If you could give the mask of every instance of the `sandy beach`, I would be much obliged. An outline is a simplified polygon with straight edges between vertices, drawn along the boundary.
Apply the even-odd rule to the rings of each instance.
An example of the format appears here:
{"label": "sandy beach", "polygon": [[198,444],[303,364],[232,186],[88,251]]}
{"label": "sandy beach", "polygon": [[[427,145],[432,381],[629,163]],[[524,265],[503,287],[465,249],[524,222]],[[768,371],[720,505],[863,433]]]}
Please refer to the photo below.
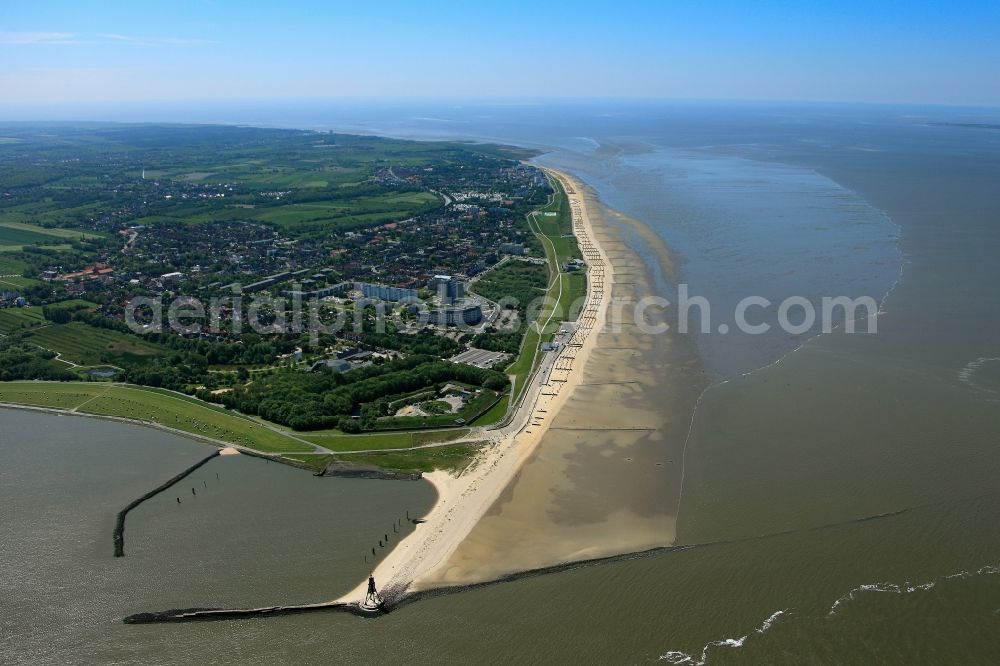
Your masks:
{"label": "sandy beach", "polygon": [[[477,459],[457,478],[440,470],[424,476],[438,491],[438,500],[417,530],[397,544],[376,566],[372,574],[383,595],[388,598],[397,597],[409,590],[424,587],[437,578],[440,570],[513,480],[538,447],[553,421],[580,383],[584,368],[596,348],[598,335],[605,324],[614,281],[607,254],[597,239],[586,201],[577,182],[561,172],[548,171],[561,182],[567,193],[572,212],[573,228],[587,265],[588,290],[575,333],[558,350],[544,354],[510,422],[505,427],[485,432],[489,443]],[[337,601],[354,602],[363,600],[367,589],[367,580]]]}
{"label": "sandy beach", "polygon": [[691,414],[704,380],[693,343],[672,329],[662,334],[650,333],[638,324],[641,317],[651,324],[665,316],[654,310],[639,316],[635,308],[646,297],[665,293],[655,275],[676,281],[676,265],[672,253],[644,225],[604,206],[590,188],[575,181],[573,186],[587,212],[589,230],[606,263],[605,279],[606,321],[593,329],[584,362],[575,366],[558,411],[551,414],[546,431],[509,484],[445,563],[421,578],[414,587],[424,589],[494,580],[507,574],[584,559],[629,553],[674,543],[682,473],[682,454]]}

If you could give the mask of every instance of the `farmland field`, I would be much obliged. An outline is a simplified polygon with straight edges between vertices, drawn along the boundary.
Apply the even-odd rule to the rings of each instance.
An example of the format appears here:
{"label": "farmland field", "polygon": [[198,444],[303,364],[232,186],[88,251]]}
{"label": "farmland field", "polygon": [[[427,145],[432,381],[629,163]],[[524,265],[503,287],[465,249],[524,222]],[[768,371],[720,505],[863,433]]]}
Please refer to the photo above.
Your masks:
{"label": "farmland field", "polygon": [[388,193],[380,196],[368,196],[328,202],[296,204],[259,210],[255,211],[249,218],[257,221],[273,223],[286,228],[294,228],[298,226],[328,225],[334,228],[341,226],[350,227],[352,222],[359,221],[374,223],[399,219],[436,204],[440,201],[435,195],[425,192]]}
{"label": "farmland field", "polygon": [[0,309],[0,334],[7,335],[14,331],[24,328],[39,326],[45,323],[46,321],[42,313],[42,308],[38,306],[29,306],[20,308],[8,308]]}
{"label": "farmland field", "polygon": [[140,360],[161,354],[162,349],[158,346],[142,341],[132,336],[116,331],[96,328],[80,322],[71,322],[64,324],[46,326],[31,332],[27,340],[32,343],[62,354],[65,359],[81,365],[93,365]]}
{"label": "farmland field", "polygon": [[12,247],[21,246],[27,244],[45,244],[59,241],[56,237],[30,230],[8,227],[10,226],[0,225],[0,246]]}
{"label": "farmland field", "polygon": [[72,240],[97,237],[97,233],[80,229],[54,228],[49,228],[12,220],[10,215],[5,215],[0,218],[0,250],[15,251],[26,245],[60,245]]}
{"label": "farmland field", "polygon": [[17,290],[36,285],[41,284],[40,280],[18,276],[5,276],[0,278],[0,290],[9,289]]}

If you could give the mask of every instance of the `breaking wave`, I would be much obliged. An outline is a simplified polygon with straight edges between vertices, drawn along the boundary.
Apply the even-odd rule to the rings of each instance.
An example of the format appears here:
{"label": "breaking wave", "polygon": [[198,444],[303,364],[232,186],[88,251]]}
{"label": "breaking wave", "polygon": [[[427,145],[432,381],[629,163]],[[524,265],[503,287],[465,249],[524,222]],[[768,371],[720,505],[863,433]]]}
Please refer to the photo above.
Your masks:
{"label": "breaking wave", "polygon": [[[931,581],[915,584],[908,581],[903,583],[884,582],[863,584],[854,588],[834,601],[827,614],[827,618],[835,616],[842,606],[869,593],[908,594],[932,590],[942,581],[1000,574],[1000,565],[987,565],[973,571],[962,570],[956,573],[941,576]],[[672,650],[660,655],[659,660],[679,666],[706,666],[709,661],[710,651],[714,648],[738,649],[743,647],[754,634],[763,635],[784,615],[788,614],[789,608],[777,611],[763,621],[758,628],[737,638],[726,638],[712,641],[704,645],[699,653],[694,654],[676,650]]]}
{"label": "breaking wave", "polygon": [[994,575],[1000,572],[1000,566],[994,565],[986,565],[972,572],[963,570],[957,573],[942,576],[932,581],[919,584],[913,584],[908,581],[902,584],[892,583],[873,583],[860,585],[839,598],[831,606],[827,617],[835,615],[842,605],[854,600],[863,594],[870,593],[907,594],[923,591],[928,591],[935,588],[939,581],[973,577],[985,575]]}
{"label": "breaking wave", "polygon": [[[737,649],[743,647],[751,634],[747,634],[737,638],[729,638],[713,641],[704,645],[697,660],[693,655],[680,651],[670,651],[660,656],[660,660],[677,665],[703,666],[707,664],[709,650],[714,647],[723,647]],[[761,635],[767,632],[780,617],[788,612],[787,608],[775,612],[763,621],[759,627],[754,632]]]}

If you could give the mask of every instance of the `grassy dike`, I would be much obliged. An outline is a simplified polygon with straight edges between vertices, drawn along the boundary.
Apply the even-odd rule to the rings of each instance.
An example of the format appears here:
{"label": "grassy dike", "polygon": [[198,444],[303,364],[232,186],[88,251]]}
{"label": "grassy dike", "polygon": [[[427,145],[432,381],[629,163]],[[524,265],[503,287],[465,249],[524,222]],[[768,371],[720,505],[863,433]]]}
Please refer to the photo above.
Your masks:
{"label": "grassy dike", "polygon": [[[233,412],[197,399],[161,389],[101,382],[66,382],[14,381],[0,383],[0,403],[38,407],[70,413],[121,418],[160,426],[203,438],[244,447],[275,456],[277,461],[289,461],[296,466],[318,471],[334,460],[378,466],[391,471],[432,471],[436,469],[459,469],[465,466],[478,449],[477,443],[427,448],[418,448],[429,444],[444,443],[467,436],[469,429],[457,429],[348,435],[335,430],[297,433],[283,427]],[[333,454],[316,454],[317,446],[330,450]]]}
{"label": "grassy dike", "polygon": [[289,432],[186,396],[152,388],[99,382],[65,382],[16,381],[0,383],[0,403],[35,406],[91,415],[114,417],[150,423],[216,441],[245,447],[268,453],[310,452],[316,449]]}
{"label": "grassy dike", "polygon": [[320,472],[331,462],[346,462],[377,467],[386,470],[402,472],[428,472],[439,470],[458,472],[467,467],[483,444],[479,443],[462,443],[451,445],[403,451],[368,452],[355,454],[317,455],[286,454],[284,457],[295,461],[304,467]]}

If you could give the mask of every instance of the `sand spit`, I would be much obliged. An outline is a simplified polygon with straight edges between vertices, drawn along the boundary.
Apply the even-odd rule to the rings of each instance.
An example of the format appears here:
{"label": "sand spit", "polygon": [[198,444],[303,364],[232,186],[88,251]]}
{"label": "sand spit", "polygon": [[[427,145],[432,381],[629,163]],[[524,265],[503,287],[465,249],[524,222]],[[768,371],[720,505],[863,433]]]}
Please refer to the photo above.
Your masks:
{"label": "sand spit", "polygon": [[[614,282],[607,256],[592,225],[587,201],[575,182],[563,173],[551,171],[562,183],[569,197],[574,231],[587,264],[588,292],[576,330],[568,341],[556,351],[545,353],[523,396],[522,401],[509,424],[488,434],[491,442],[474,462],[458,478],[441,471],[424,475],[438,491],[438,500],[426,517],[426,522],[401,541],[375,568],[373,574],[385,597],[391,600],[439,578],[439,571],[516,476],[538,446],[554,419],[581,382],[584,368],[597,346],[598,334],[605,324]],[[356,602],[365,598],[367,580],[337,601]]]}

